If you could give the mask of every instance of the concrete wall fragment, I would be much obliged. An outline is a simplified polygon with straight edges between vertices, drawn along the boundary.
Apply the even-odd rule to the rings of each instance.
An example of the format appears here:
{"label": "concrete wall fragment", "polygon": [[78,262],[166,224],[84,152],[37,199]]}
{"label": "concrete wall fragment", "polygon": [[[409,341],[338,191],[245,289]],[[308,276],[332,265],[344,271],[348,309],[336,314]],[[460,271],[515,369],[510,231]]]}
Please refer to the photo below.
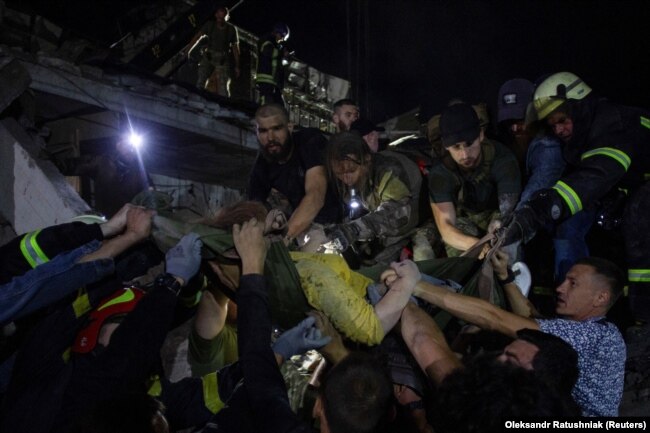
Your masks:
{"label": "concrete wall fragment", "polygon": [[13,226],[16,233],[23,233],[48,226],[67,222],[75,216],[86,212],[91,209],[79,196],[50,161],[39,159],[40,145],[34,140],[39,140],[28,135],[14,119],[5,119],[0,122],[0,214]]}

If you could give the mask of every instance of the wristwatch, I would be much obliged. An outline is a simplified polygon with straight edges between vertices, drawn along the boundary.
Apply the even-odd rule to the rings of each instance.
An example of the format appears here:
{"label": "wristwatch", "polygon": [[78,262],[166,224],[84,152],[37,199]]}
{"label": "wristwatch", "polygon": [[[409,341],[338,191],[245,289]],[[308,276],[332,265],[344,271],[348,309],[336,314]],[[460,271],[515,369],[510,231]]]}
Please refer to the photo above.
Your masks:
{"label": "wristwatch", "polygon": [[506,278],[502,280],[497,277],[497,280],[503,285],[511,283],[515,281],[515,275],[513,271],[512,271],[509,267],[507,271],[508,273]]}
{"label": "wristwatch", "polygon": [[161,286],[166,288],[173,292],[177,296],[182,288],[182,286],[179,281],[172,275],[168,273],[162,273],[156,278],[155,282],[156,286]]}

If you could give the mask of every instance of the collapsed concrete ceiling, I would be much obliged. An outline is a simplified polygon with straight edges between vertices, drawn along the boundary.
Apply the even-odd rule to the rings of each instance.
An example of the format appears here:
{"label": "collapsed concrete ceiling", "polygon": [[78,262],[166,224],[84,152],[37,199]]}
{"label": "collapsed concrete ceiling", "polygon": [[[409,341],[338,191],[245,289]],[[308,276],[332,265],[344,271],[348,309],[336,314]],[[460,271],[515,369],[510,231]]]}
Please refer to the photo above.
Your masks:
{"label": "collapsed concrete ceiling", "polygon": [[[52,152],[57,152],[66,147],[76,146],[83,152],[93,152],[92,146],[96,144],[114,143],[132,126],[146,135],[147,145],[143,153],[144,163],[150,172],[201,182],[221,185],[240,190],[244,188],[247,175],[257,150],[257,143],[251,127],[250,118],[253,107],[251,103],[227,100],[197,90],[189,86],[129,68],[112,65],[108,67],[75,63],[68,54],[88,51],[91,43],[77,42],[85,48],[71,49],[71,43],[64,43],[66,54],[57,49],[51,40],[62,33],[61,29],[41,18],[39,26],[29,25],[32,43],[48,50],[31,54],[16,44],[15,40],[24,40],[26,15],[5,9],[1,15],[3,20],[2,42],[10,42],[15,46],[0,45],[0,65],[13,65],[13,76],[7,68],[3,77],[3,100],[11,102],[24,90],[24,82],[28,80],[28,94],[21,98],[22,110],[26,112]],[[20,68],[22,73],[16,73],[15,68]]]}

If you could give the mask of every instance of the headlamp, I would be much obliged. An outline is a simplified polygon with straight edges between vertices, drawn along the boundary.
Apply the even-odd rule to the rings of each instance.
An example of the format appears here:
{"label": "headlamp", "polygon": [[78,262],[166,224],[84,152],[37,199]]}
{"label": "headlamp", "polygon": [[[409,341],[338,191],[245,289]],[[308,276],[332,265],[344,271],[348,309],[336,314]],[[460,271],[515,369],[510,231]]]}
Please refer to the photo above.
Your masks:
{"label": "headlamp", "polygon": [[140,149],[144,141],[142,136],[141,135],[134,132],[131,132],[128,138],[128,143],[136,149]]}

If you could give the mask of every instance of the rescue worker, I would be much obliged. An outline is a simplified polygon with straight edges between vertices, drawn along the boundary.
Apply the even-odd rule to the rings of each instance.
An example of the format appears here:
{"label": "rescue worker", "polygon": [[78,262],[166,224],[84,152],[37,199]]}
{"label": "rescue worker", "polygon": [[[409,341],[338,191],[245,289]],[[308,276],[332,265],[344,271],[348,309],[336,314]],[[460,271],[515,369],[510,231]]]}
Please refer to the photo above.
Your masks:
{"label": "rescue worker", "polygon": [[[29,432],[34,431],[74,431],[73,427],[87,411],[107,400],[145,393],[151,373],[157,370],[162,344],[175,316],[177,299],[199,268],[201,242],[196,234],[188,234],[166,254],[166,272],[159,275],[148,293],[134,287],[126,287],[115,291],[115,284],[121,284],[113,280],[105,287],[97,286],[69,305],[53,311],[44,317],[27,338],[17,359],[0,416],[1,431]],[[216,386],[224,396],[223,387],[228,381],[221,375],[218,386],[216,377],[196,380],[188,379],[172,384],[165,380],[150,382],[149,394],[158,397],[170,410],[166,414],[171,424],[180,429],[206,422],[220,408]],[[98,293],[110,295],[98,303]],[[193,402],[185,407],[178,401]],[[202,382],[213,389],[208,392]],[[152,212],[145,212],[150,221]],[[86,315],[91,307],[97,308]],[[33,410],[34,406],[39,408],[36,414]]]}
{"label": "rescue worker", "polygon": [[236,27],[229,23],[229,10],[224,6],[219,6],[215,12],[214,19],[207,22],[189,44],[191,48],[187,56],[193,56],[195,45],[198,41],[207,38],[206,46],[201,49],[202,55],[198,69],[197,88],[209,90],[222,96],[230,96],[231,90],[231,67],[233,67],[235,79],[240,77],[240,60],[239,39]]}
{"label": "rescue worker", "polygon": [[597,220],[603,226],[621,224],[623,233],[628,268],[629,290],[629,304],[635,319],[646,321],[650,319],[650,221],[648,217],[650,211],[650,111],[619,105],[594,95],[591,88],[576,75],[569,72],[560,72],[550,76],[537,87],[529,113],[534,118],[545,121],[554,134],[565,143],[564,156],[567,162],[567,170],[552,188],[542,189],[514,213],[511,219],[499,232],[507,244],[522,239],[528,242],[538,229],[548,223],[560,223],[585,208],[600,204],[606,206],[600,210]]}
{"label": "rescue worker", "polygon": [[432,212],[449,257],[457,256],[472,247],[486,233],[491,233],[501,225],[501,219],[513,210],[518,200],[521,189],[520,182],[520,172],[514,155],[501,143],[487,139],[475,109],[471,105],[464,103],[456,103],[445,108],[439,120],[441,143],[445,150],[440,161],[432,167],[429,173],[429,195]]}
{"label": "rescue worker", "polygon": [[[517,206],[520,207],[530,199],[537,190],[553,186],[563,173],[566,165],[562,153],[562,143],[559,138],[548,132],[546,128],[538,131],[525,123],[526,110],[533,97],[534,85],[527,80],[519,78],[508,81],[502,85],[499,91],[498,108],[498,122],[515,153],[522,156],[525,169],[526,183]],[[590,256],[585,238],[595,218],[594,211],[583,210],[551,230],[554,249],[554,274],[556,283],[563,281],[567,272],[579,258]]]}
{"label": "rescue worker", "polygon": [[329,236],[331,240],[340,242],[342,250],[346,250],[348,246],[352,246],[364,265],[387,264],[399,258],[401,250],[407,244],[412,233],[418,222],[418,202],[422,179],[417,165],[405,156],[394,152],[373,153],[361,136],[354,131],[339,133],[328,142],[326,167],[338,190],[339,195],[348,207],[347,217],[343,224],[335,225]]}
{"label": "rescue worker", "polygon": [[276,23],[273,27],[271,33],[261,38],[258,47],[258,66],[255,80],[259,93],[259,104],[262,105],[270,103],[284,104],[282,96],[282,92],[284,85],[284,70],[282,62],[284,58],[288,55],[288,51],[281,43],[287,41],[290,35],[290,29],[285,23]]}
{"label": "rescue worker", "polygon": [[341,132],[350,130],[352,123],[359,119],[360,111],[358,104],[353,100],[345,98],[339,100],[334,103],[332,113],[332,121],[334,124],[337,132]]}

